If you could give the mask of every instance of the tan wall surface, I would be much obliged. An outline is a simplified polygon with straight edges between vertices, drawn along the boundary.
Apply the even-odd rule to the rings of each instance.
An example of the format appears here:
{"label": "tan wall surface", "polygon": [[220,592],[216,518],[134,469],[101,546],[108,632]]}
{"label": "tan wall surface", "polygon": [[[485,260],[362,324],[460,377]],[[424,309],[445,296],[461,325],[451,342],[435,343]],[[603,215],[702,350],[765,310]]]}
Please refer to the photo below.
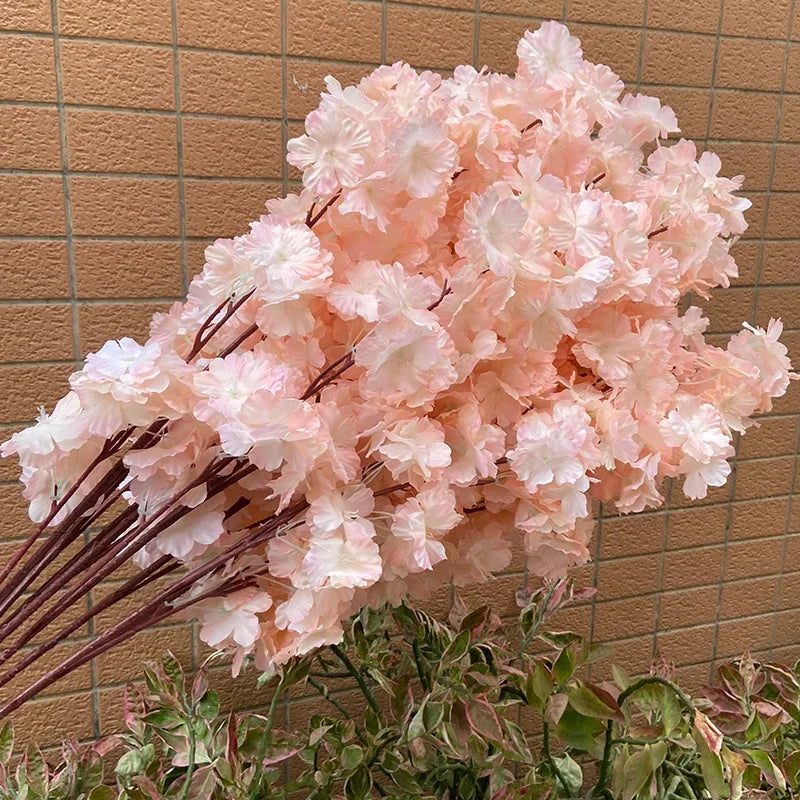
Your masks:
{"label": "tan wall surface", "polygon": [[[590,59],[607,63],[629,84],[673,104],[685,135],[721,154],[725,174],[746,173],[745,192],[753,201],[748,238],[735,246],[742,275],[733,288],[717,292],[709,305],[715,333],[731,333],[745,320],[761,323],[782,315],[796,363],[800,361],[800,176],[800,25],[793,0],[377,0],[0,0],[0,425],[4,437],[65,392],[65,379],[84,355],[108,338],[144,334],[151,314],[181,296],[210,238],[241,232],[262,210],[264,200],[289,189],[298,176],[281,159],[287,138],[299,132],[303,116],[316,105],[325,73],[350,83],[381,62],[400,59],[445,72],[462,62],[513,70],[517,36],[544,17],[567,20]],[[796,486],[800,386],[796,385],[738,446],[733,480],[690,508],[677,490],[665,510],[626,518],[602,517],[595,539],[597,560],[582,575],[600,589],[596,601],[572,612],[563,622],[617,645],[617,660],[633,671],[645,669],[656,653],[673,661],[690,684],[707,680],[711,662],[738,654],[744,647],[785,660],[800,655],[800,503],[792,502]],[[138,672],[142,660],[170,647],[191,665],[203,656],[187,624],[172,624],[143,634],[70,677],[15,716],[20,732],[47,745],[70,735],[86,739],[118,726],[121,685]],[[29,528],[11,464],[1,464],[0,481],[0,563]],[[221,670],[218,676],[227,703],[250,707],[259,701],[247,679],[234,683]],[[520,572],[502,578],[490,591],[510,613]],[[312,705],[293,706],[297,721]],[[480,587],[469,594],[476,600],[488,591]]]}

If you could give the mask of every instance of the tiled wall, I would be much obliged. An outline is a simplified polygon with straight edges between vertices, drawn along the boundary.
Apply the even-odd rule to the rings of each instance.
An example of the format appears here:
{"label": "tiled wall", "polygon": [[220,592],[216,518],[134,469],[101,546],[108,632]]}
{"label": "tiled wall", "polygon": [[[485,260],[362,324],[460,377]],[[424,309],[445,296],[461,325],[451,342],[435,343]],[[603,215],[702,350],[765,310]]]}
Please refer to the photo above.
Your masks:
{"label": "tiled wall", "polygon": [[[793,0],[431,0],[425,3],[378,0],[0,0],[0,422],[6,435],[63,393],[66,377],[83,355],[111,337],[143,334],[151,314],[181,296],[209,238],[240,232],[261,210],[265,199],[288,189],[297,177],[281,160],[287,138],[300,130],[302,117],[315,106],[325,73],[351,83],[380,62],[406,58],[416,66],[447,70],[464,61],[505,71],[514,68],[516,38],[542,18],[565,19],[582,40],[587,57],[610,64],[632,88],[656,94],[675,107],[685,135],[721,154],[726,174],[747,173],[746,189],[753,202],[748,237],[736,246],[742,275],[734,288],[716,293],[709,307],[716,332],[729,334],[744,320],[763,323],[774,314],[785,318],[788,342],[800,362],[800,233],[800,29]],[[690,508],[676,489],[666,509],[633,517],[602,517],[596,537],[597,560],[582,575],[600,588],[596,601],[573,611],[565,622],[617,645],[617,659],[632,670],[644,669],[656,653],[674,661],[691,685],[707,679],[711,661],[738,654],[744,647],[787,660],[800,652],[800,504],[795,502],[800,393],[797,385],[740,444],[733,481]],[[20,732],[48,744],[70,734],[85,739],[118,725],[120,686],[148,658],[170,646],[191,665],[202,656],[186,625],[174,624],[150,631],[65,680],[49,695],[16,714]],[[11,464],[0,465],[0,562],[28,528]],[[259,702],[246,679],[235,683],[218,674],[227,702],[251,706]],[[521,572],[503,578],[491,591],[510,613]],[[300,703],[291,713],[298,721],[311,705]]]}

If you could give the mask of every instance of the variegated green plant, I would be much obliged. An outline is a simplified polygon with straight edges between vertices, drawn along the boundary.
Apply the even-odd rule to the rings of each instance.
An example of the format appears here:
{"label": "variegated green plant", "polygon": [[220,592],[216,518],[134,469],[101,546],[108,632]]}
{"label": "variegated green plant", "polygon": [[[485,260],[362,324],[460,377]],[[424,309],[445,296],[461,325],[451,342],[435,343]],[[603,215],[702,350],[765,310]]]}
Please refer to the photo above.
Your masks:
{"label": "variegated green plant", "polygon": [[[384,797],[406,800],[529,800],[569,798],[639,800],[736,800],[741,797],[793,798],[800,790],[800,682],[797,669],[757,663],[748,658],[720,668],[718,684],[692,699],[661,670],[633,680],[614,667],[613,682],[589,682],[585,667],[607,653],[576,634],[545,631],[548,616],[567,604],[587,597],[564,582],[521,596],[518,624],[504,623],[486,607],[468,612],[458,604],[445,622],[409,606],[362,611],[352,622],[345,643],[297,660],[264,682],[265,714],[221,714],[219,699],[202,668],[190,685],[173,656],[146,670],[143,683],[126,690],[124,713],[126,732],[85,749],[65,744],[59,764],[52,767],[35,747],[15,758],[10,724],[0,733],[0,799],[172,800],[361,800]],[[290,689],[319,694],[319,711],[304,730],[281,731],[276,713]],[[113,774],[103,774],[103,762],[113,750],[118,756]],[[353,687],[360,691],[358,711],[351,701]]]}

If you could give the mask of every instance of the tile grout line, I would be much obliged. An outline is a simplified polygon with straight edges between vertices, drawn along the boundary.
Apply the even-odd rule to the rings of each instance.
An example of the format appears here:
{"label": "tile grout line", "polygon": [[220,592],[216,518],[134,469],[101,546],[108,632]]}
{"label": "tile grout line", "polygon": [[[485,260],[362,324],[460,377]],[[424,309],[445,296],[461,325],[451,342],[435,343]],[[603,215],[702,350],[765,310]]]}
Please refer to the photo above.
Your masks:
{"label": "tile grout line", "polygon": [[661,618],[661,603],[664,592],[664,580],[667,548],[669,536],[669,524],[672,495],[674,488],[674,480],[668,477],[664,503],[664,514],[661,547],[658,557],[658,570],[657,568],[653,620],[653,627],[651,649],[651,661],[655,662],[658,651],[658,637],[660,632]]}
{"label": "tile grout line", "polygon": [[792,45],[791,32],[796,10],[796,0],[791,0],[788,23],[788,31],[785,40],[785,48],[780,88],[778,92],[778,98],[776,116],[771,147],[769,170],[767,185],[764,195],[764,207],[762,215],[758,251],[754,281],[754,288],[751,309],[751,324],[755,324],[756,320],[759,291],[761,284],[764,251],[769,215],[770,200],[773,193],[773,188],[778,147],[779,143],[786,83],[788,78],[789,59]]}
{"label": "tile grout line", "polygon": [[783,604],[783,585],[790,532],[789,531],[792,514],[793,500],[793,495],[796,488],[800,447],[800,418],[798,418],[795,440],[795,455],[791,480],[790,493],[787,504],[778,575],[773,604],[773,610],[771,622],[769,645],[769,651],[770,657],[774,648],[774,642],[777,630],[777,617]]}
{"label": "tile grout line", "polygon": [[[709,681],[713,678],[714,663],[716,659],[724,579],[727,563],[729,533],[733,518],[733,507],[732,502],[735,496],[736,486],[736,477],[738,473],[738,459],[741,442],[741,437],[737,432],[735,436],[733,461],[729,478],[731,482],[729,489],[721,557],[719,578],[717,584],[717,604],[715,615],[711,658],[709,664]],[[708,150],[713,118],[718,63],[721,41],[721,33],[723,24],[725,0],[720,0],[717,23],[711,79],[709,88],[710,92],[706,123],[706,131],[703,152]],[[693,293],[689,292],[690,305],[693,299]]]}
{"label": "tile grout line", "polygon": [[[763,226],[756,264],[756,272],[754,277],[753,304],[751,312],[751,320],[755,323],[758,306],[758,299],[762,277],[765,246],[765,238],[767,234],[768,216],[783,118],[783,109],[792,43],[792,35],[796,14],[796,0],[791,0],[787,24],[783,70],[777,108],[773,139],[767,192],[765,196],[763,218]],[[773,604],[773,610],[770,629],[769,648],[770,657],[774,648],[777,631],[778,616],[781,612],[783,603],[783,579],[785,571],[793,502],[793,495],[796,485],[800,447],[800,417],[798,417],[795,445],[795,457],[785,520],[778,577]]]}
{"label": "tile grout line", "polygon": [[[61,54],[57,0],[50,0],[50,8],[54,61],[54,71],[61,157],[61,172],[62,176],[68,274],[70,298],[73,360],[77,362],[81,360],[79,312],[76,300],[77,288],[72,230],[68,136],[66,124],[66,111],[64,106],[63,79],[61,67]],[[93,736],[100,737],[100,719],[98,689],[98,675],[96,659],[89,661],[91,720]],[[90,640],[95,634],[93,620],[89,620],[85,629]],[[86,609],[91,611],[92,603],[91,591],[85,598]],[[90,535],[88,531],[83,534],[85,544],[89,543]]]}
{"label": "tile grout line", "polygon": [[380,59],[383,66],[387,61],[388,26],[388,7],[387,0],[381,0],[381,30]]}
{"label": "tile grout line", "polygon": [[479,71],[481,67],[479,63],[480,59],[480,47],[481,25],[481,4],[480,0],[475,0],[474,15],[473,33],[472,66]]}
{"label": "tile grout line", "polygon": [[77,362],[81,361],[79,315],[76,301],[77,291],[71,209],[71,194],[68,141],[62,79],[60,38],[58,30],[58,7],[57,0],[50,0],[55,81],[61,160],[61,177],[63,188],[63,199],[65,223],[65,236],[66,246],[73,343],[73,360]]}
{"label": "tile grout line", "polygon": [[644,0],[642,14],[642,23],[640,31],[639,50],[639,55],[637,64],[636,93],[639,94],[642,88],[644,67],[645,63],[646,43],[646,39],[648,30],[647,23],[649,12],[649,0]]}
{"label": "tile grout line", "polygon": [[[770,204],[782,124],[786,83],[788,79],[789,63],[792,45],[792,33],[796,12],[796,0],[791,0],[790,4],[785,43],[783,69],[777,108],[769,170],[768,187],[765,195],[761,235],[756,264],[751,312],[751,323],[756,324],[761,283]],[[795,441],[795,460],[789,498],[787,505],[778,581],[776,588],[770,631],[769,652],[773,651],[777,627],[777,618],[782,606],[783,578],[788,544],[788,530],[790,525],[792,509],[792,496],[796,483],[798,450],[800,446],[800,423]]]}
{"label": "tile grout line", "polygon": [[721,39],[724,16],[725,0],[720,0],[720,4],[718,18],[711,78],[710,85],[709,103],[708,114],[706,124],[706,132],[704,146],[704,151],[708,150],[709,143],[711,135],[714,107],[719,56],[721,44]]}
{"label": "tile grout line", "polygon": [[[597,528],[594,532],[595,540],[595,550],[592,568],[592,586],[595,590],[590,602],[590,614],[588,638],[588,642],[590,646],[594,644],[596,612],[597,603],[600,556],[602,548],[603,524],[604,515],[603,512],[603,502],[598,503],[597,524]],[[587,674],[589,679],[591,680],[592,667],[589,664]]]}
{"label": "tile grout line", "polygon": [[181,277],[184,294],[188,291],[189,278],[188,273],[188,254],[186,238],[186,211],[183,146],[183,128],[181,104],[181,88],[180,61],[178,45],[178,21],[177,0],[170,0],[171,32],[171,42],[173,73],[174,114],[176,127],[176,147],[179,225],[179,236],[181,244]]}
{"label": "tile grout line", "polygon": [[280,11],[281,25],[280,38],[281,80],[281,155],[281,179],[283,195],[287,195],[289,188],[289,166],[286,159],[288,142],[289,119],[288,108],[288,76],[289,68],[287,55],[288,47],[288,0],[280,0]]}
{"label": "tile grout line", "polygon": [[[166,50],[170,48],[170,42],[150,39],[115,38],[78,34],[62,34],[61,39],[95,43]],[[179,50],[189,52],[205,52],[266,58],[279,56],[276,52],[181,44]],[[470,13],[463,7],[450,7],[412,0],[388,0],[392,6],[429,10],[457,14]],[[679,35],[689,38],[710,39],[715,36],[714,31],[685,29],[663,26],[648,26],[648,30],[659,33]],[[582,27],[606,28],[613,30],[637,30],[638,26],[628,24],[594,20],[572,20],[571,24]],[[482,13],[489,17],[505,20],[545,20],[550,18],[534,14],[518,14],[487,10]],[[0,29],[0,38],[22,36],[33,39],[44,39],[50,37],[49,33],[42,31],[31,31],[15,28]],[[776,37],[752,35],[722,34],[722,39],[776,43],[783,43],[787,37]],[[386,0],[349,0],[352,2],[372,6],[381,6]],[[306,56],[299,54],[290,54],[294,58],[304,58],[321,61],[330,60],[319,56]],[[568,17],[568,0],[564,0],[561,17],[564,22]],[[800,41],[799,37],[790,39],[794,42]]]}

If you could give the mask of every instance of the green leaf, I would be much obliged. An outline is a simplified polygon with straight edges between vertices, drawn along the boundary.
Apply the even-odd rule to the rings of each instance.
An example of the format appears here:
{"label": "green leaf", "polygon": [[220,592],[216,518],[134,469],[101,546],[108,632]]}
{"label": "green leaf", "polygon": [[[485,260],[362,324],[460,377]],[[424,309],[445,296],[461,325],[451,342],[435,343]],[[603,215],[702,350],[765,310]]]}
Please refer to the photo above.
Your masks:
{"label": "green leaf", "polygon": [[168,650],[162,658],[162,665],[165,673],[176,689],[180,691],[183,687],[184,681],[184,675],[183,670],[179,662],[172,652]]}
{"label": "green leaf", "polygon": [[26,750],[25,759],[27,763],[27,777],[30,788],[38,794],[44,796],[46,792],[47,778],[47,766],[41,750],[36,746],[29,744]]}
{"label": "green leaf", "polygon": [[782,771],[777,766],[766,752],[762,750],[752,749],[748,749],[743,751],[745,755],[749,758],[751,762],[758,766],[768,783],[784,791],[786,790],[786,781]]}
{"label": "green leaf", "polygon": [[424,711],[427,700],[427,696],[422,702],[409,723],[406,734],[408,741],[411,741],[424,735],[425,731],[424,715]]}
{"label": "green leaf", "polygon": [[[720,800],[727,795],[723,766],[720,756],[710,746],[706,737],[707,733],[701,722],[701,729],[695,725],[693,732],[693,737],[698,747],[701,770],[706,787],[713,800]],[[715,738],[711,737],[712,746],[715,742]],[[698,717],[704,716],[698,713]]]}
{"label": "green leaf", "polygon": [[492,741],[499,742],[503,740],[502,728],[498,717],[492,705],[483,697],[470,697],[466,704],[466,712],[467,718],[474,732]]}
{"label": "green leaf", "polygon": [[434,702],[427,702],[423,711],[423,721],[426,732],[431,732],[439,725],[444,718],[446,708],[444,703]]}
{"label": "green leaf", "polygon": [[675,693],[667,687],[662,686],[661,701],[660,706],[662,723],[664,734],[668,736],[680,723],[682,719],[682,707]]}
{"label": "green leaf", "polygon": [[347,800],[365,800],[370,794],[372,787],[372,776],[365,766],[361,765],[345,782],[344,791]]}
{"label": "green leaf", "polygon": [[612,674],[614,681],[620,690],[625,690],[630,684],[630,679],[625,670],[615,664],[611,666]]}
{"label": "green leaf", "polygon": [[605,659],[613,653],[614,649],[612,646],[603,644],[592,644],[590,645],[584,645],[581,655],[581,660],[584,665],[592,664]]}
{"label": "green leaf", "polygon": [[13,723],[8,719],[0,730],[0,763],[7,764],[13,751],[14,737]]}
{"label": "green leaf", "polygon": [[552,673],[554,681],[560,686],[564,685],[573,675],[577,665],[574,651],[572,647],[567,647],[561,651],[552,668]]}
{"label": "green leaf", "polygon": [[209,690],[203,695],[198,704],[198,712],[200,716],[207,720],[215,720],[219,714],[220,704],[219,694],[214,690]]}
{"label": "green leaf", "polygon": [[162,681],[155,671],[147,664],[143,669],[143,671],[145,682],[149,690],[155,694],[160,694],[163,688]]}
{"label": "green leaf", "polygon": [[632,800],[643,788],[651,778],[653,773],[649,745],[645,745],[642,749],[635,752],[626,759],[623,768],[623,779],[622,800]]}
{"label": "green leaf", "polygon": [[615,719],[620,720],[622,716],[619,707],[616,702],[607,692],[602,692],[603,696],[593,687],[583,684],[572,684],[567,689],[567,695],[571,706],[581,714],[587,717],[599,719]]}
{"label": "green leaf", "polygon": [[394,780],[400,788],[412,795],[420,793],[421,789],[420,785],[412,773],[402,768],[398,768],[391,773]]}
{"label": "green leaf", "polygon": [[525,692],[528,704],[536,708],[543,712],[547,700],[553,690],[553,680],[549,670],[541,661],[537,660],[533,662],[532,667],[526,678]]}
{"label": "green leaf", "polygon": [[527,743],[527,739],[524,733],[520,727],[508,719],[504,719],[503,721],[509,736],[509,745],[517,755],[528,763],[532,762],[532,755]]}
{"label": "green leaf", "polygon": [[583,781],[582,771],[579,765],[566,753],[561,756],[553,759],[558,769],[559,773],[565,781],[569,790],[571,795],[577,797],[580,793]]}
{"label": "green leaf", "polygon": [[165,730],[175,730],[184,724],[184,718],[176,711],[170,708],[161,707],[149,712],[142,718],[148,725]]}
{"label": "green leaf", "polygon": [[95,786],[88,795],[87,800],[116,800],[117,796],[115,792],[108,786]]}
{"label": "green leaf", "polygon": [[783,767],[783,771],[787,779],[787,783],[795,792],[800,784],[800,750],[796,750],[784,758]]}
{"label": "green leaf", "polygon": [[152,743],[144,746],[142,748],[130,750],[121,757],[117,763],[115,770],[116,774],[122,778],[144,773],[149,765],[155,758],[155,748]]}
{"label": "green leaf", "polygon": [[468,652],[471,639],[470,630],[466,629],[461,631],[452,641],[445,650],[441,658],[441,664],[449,664],[459,660]]}
{"label": "green leaf", "polygon": [[364,756],[364,750],[358,745],[349,745],[343,749],[340,758],[340,763],[343,769],[350,772],[356,768],[361,762]]}
{"label": "green leaf", "polygon": [[307,678],[311,668],[311,661],[306,659],[289,662],[288,666],[284,668],[283,679],[284,688],[302,682]]}
{"label": "green leaf", "polygon": [[555,728],[556,735],[570,746],[576,749],[588,752],[597,758],[602,752],[606,725],[599,719],[586,717],[575,711],[573,707],[567,706]]}
{"label": "green leaf", "polygon": [[377,735],[381,729],[381,722],[376,713],[370,706],[367,706],[364,713],[364,726],[367,732],[373,736]]}

